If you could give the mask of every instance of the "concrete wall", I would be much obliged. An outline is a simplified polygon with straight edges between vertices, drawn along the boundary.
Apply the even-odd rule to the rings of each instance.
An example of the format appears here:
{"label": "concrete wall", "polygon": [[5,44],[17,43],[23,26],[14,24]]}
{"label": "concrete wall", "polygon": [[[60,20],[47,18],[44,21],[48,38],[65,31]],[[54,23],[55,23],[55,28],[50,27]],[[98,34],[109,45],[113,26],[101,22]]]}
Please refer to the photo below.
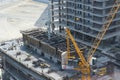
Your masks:
{"label": "concrete wall", "polygon": [[[61,63],[61,57],[62,51],[58,50],[47,43],[44,42],[30,36],[28,36],[24,34],[23,33],[23,38],[24,44],[28,46],[32,49],[37,53],[41,55],[45,55],[43,56],[45,57],[55,62],[60,61]],[[51,59],[51,58],[52,58],[53,59]]]}
{"label": "concrete wall", "polygon": [[[42,50],[44,49],[39,49],[34,46],[33,46],[29,44],[29,47],[33,50],[38,54],[54,62],[54,63],[58,63],[58,61],[61,62],[61,56],[62,52],[58,50],[57,54],[56,55],[53,53],[49,52],[49,53],[45,51]],[[55,49],[50,48],[53,50]],[[47,50],[46,47],[45,49]],[[44,54],[44,55],[43,56],[43,54]]]}

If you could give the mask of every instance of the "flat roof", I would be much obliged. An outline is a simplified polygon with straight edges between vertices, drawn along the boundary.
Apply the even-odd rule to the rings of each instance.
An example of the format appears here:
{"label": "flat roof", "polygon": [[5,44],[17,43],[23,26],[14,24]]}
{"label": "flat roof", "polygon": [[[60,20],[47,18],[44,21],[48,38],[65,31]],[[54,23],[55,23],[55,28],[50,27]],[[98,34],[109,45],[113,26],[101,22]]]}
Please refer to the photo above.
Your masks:
{"label": "flat roof", "polygon": [[[62,77],[67,75],[68,76],[72,76],[76,73],[73,71],[68,72],[70,71],[60,71],[59,67],[61,66],[59,65],[58,65],[42,57],[37,55],[38,54],[33,53],[35,52],[31,50],[26,48],[25,47],[23,44],[22,40],[11,40],[13,41],[8,41],[0,44],[0,46],[1,44],[0,49],[6,53],[4,54],[6,54],[12,58],[13,59],[17,61],[18,62],[19,62],[23,65],[31,69],[37,73],[39,74],[42,73],[47,76],[50,77],[54,78],[56,80],[62,79]],[[49,65],[51,67],[44,68],[39,67],[41,66],[37,67],[34,67],[33,61],[37,61],[40,57],[41,58],[45,60],[45,64]],[[29,56],[30,56],[30,60],[26,61],[28,60],[24,60]],[[21,52],[21,54],[19,55],[16,54],[19,52]],[[49,70],[53,70],[52,72],[48,73],[48,71],[51,71]]]}

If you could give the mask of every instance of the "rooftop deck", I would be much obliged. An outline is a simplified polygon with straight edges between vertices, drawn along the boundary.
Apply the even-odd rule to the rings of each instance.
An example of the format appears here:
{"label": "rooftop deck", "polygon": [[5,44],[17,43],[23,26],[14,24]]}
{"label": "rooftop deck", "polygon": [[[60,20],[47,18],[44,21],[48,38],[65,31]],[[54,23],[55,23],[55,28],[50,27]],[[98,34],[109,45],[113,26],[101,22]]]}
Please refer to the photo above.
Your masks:
{"label": "rooftop deck", "polygon": [[[60,65],[54,63],[45,58],[38,55],[34,52],[35,51],[30,50],[24,46],[23,47],[23,42],[22,42],[19,40],[12,40],[14,41],[9,41],[1,44],[0,49],[2,52],[4,54],[8,56],[15,61],[17,61],[18,64],[19,62],[18,67],[20,63],[21,65],[25,66],[23,67],[22,67],[24,71],[24,68],[25,67],[26,67],[32,71],[33,71],[40,75],[43,74],[47,77],[53,79],[53,80],[57,80],[61,79],[65,76],[68,75],[66,76],[71,76],[75,74],[74,71],[68,72],[70,71],[60,71]],[[44,60],[43,62],[41,61],[39,65],[40,66],[35,66],[35,64],[33,62],[40,60],[38,59],[42,60],[40,59]],[[44,67],[40,64],[44,63],[46,67]]]}

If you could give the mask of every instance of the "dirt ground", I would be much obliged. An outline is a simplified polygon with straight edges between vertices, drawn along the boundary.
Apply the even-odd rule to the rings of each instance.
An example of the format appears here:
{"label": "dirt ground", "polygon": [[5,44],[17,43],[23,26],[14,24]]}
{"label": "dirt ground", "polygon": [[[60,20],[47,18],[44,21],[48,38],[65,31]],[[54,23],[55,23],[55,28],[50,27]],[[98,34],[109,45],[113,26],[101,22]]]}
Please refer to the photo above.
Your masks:
{"label": "dirt ground", "polygon": [[45,18],[47,15],[48,14],[44,12],[48,9],[47,8],[48,5],[44,3],[37,2],[26,0],[27,1],[23,0],[20,0],[15,2],[4,4],[6,5],[0,5],[0,42],[3,41],[9,40],[17,38],[22,37],[21,32],[20,34],[20,30],[25,30],[31,28],[40,27],[44,27],[44,25],[47,19]]}

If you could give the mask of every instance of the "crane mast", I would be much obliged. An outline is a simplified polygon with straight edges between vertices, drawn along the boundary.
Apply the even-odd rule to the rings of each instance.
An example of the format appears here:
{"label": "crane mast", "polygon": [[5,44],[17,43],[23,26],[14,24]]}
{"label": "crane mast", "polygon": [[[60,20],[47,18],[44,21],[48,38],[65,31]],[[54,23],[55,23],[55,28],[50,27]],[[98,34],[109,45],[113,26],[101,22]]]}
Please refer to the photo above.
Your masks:
{"label": "crane mast", "polygon": [[66,52],[69,52],[68,54],[68,58],[72,58],[70,56],[70,48],[69,45],[70,47],[69,42],[69,37],[72,42],[78,55],[81,60],[78,64],[79,66],[79,68],[73,68],[76,70],[81,71],[82,75],[81,79],[82,77],[82,80],[91,80],[90,75],[90,66],[88,62],[86,60],[82,52],[82,51],[78,46],[74,38],[71,34],[70,30],[67,28],[66,27],[66,31],[67,35],[66,33],[67,43],[67,49],[68,51]]}
{"label": "crane mast", "polygon": [[[111,24],[113,19],[114,19],[115,16],[119,9],[120,4],[119,3],[118,1],[120,0],[116,0],[111,10],[110,11],[109,16],[106,16],[108,17],[104,20],[107,21],[102,27],[101,31],[100,31],[93,42],[92,46],[91,47],[88,52],[88,61],[89,63],[91,59],[99,45],[107,31]],[[116,7],[116,5],[117,5],[117,6]]]}
{"label": "crane mast", "polygon": [[[67,38],[67,44],[70,44],[69,43],[69,38],[70,38],[74,46],[76,51],[78,54],[78,56],[83,60],[81,62],[86,65],[87,63],[88,62],[84,59],[86,58],[84,57],[82,52],[79,48],[76,42],[75,41],[74,37],[72,36],[70,31],[67,27],[66,29],[67,35],[66,34]],[[68,45],[66,46],[68,47],[70,46]],[[70,49],[71,48],[69,48],[69,49]],[[70,53],[70,50],[69,51]],[[70,55],[69,54],[69,56],[70,56]]]}
{"label": "crane mast", "polygon": [[109,16],[107,16],[105,20],[107,21],[102,27],[101,31],[99,32],[94,41],[90,49],[89,50],[87,55],[88,55],[87,59],[86,60],[81,50],[78,46],[77,43],[76,43],[74,38],[71,34],[69,29],[67,27],[66,29],[66,33],[67,33],[66,37],[67,41],[67,46],[68,60],[70,58],[73,58],[73,56],[71,57],[70,52],[70,47],[69,38],[70,38],[72,42],[79,57],[81,61],[79,61],[78,66],[79,64],[79,68],[75,68],[75,70],[77,70],[81,71],[82,75],[81,80],[91,80],[90,73],[91,68],[90,70],[90,64],[89,63],[92,58],[92,57],[94,54],[99,45],[107,31],[111,24],[115,16],[119,9],[120,4],[119,3],[118,1],[120,0],[115,0],[115,3],[110,11]]}

